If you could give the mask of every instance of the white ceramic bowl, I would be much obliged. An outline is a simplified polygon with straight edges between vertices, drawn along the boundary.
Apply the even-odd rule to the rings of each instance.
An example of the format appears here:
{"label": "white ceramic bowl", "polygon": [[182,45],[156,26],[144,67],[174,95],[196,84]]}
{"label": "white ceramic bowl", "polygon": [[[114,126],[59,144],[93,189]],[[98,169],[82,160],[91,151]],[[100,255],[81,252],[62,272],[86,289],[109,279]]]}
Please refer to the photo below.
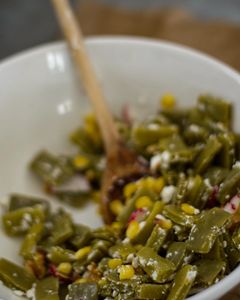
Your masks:
{"label": "white ceramic bowl", "polygon": [[[12,192],[26,193],[30,195],[42,195],[39,182],[31,175],[27,168],[28,162],[39,149],[45,148],[60,153],[65,153],[73,150],[67,140],[68,133],[79,125],[81,117],[90,109],[77,79],[65,45],[61,43],[56,43],[37,48],[11,58],[3,62],[0,67],[0,199]],[[128,103],[132,105],[139,116],[145,116],[157,110],[160,95],[169,91],[177,96],[180,105],[190,105],[194,104],[198,95],[202,93],[209,93],[226,98],[233,102],[236,115],[234,122],[235,129],[240,128],[240,75],[222,63],[190,49],[164,42],[131,38],[96,38],[87,40],[87,45],[98,75],[113,111],[118,112],[123,104]],[[191,300],[216,299],[223,295],[240,282],[240,267],[223,280],[199,294],[190,298]],[[19,245],[17,240],[8,239],[1,230],[0,256],[19,262],[17,254]],[[90,205],[83,211],[71,211],[76,221],[85,223],[97,227],[102,222],[96,214],[96,208]],[[8,300],[19,299],[4,287],[0,285],[0,298]],[[51,200],[54,206],[58,205],[52,198]]]}

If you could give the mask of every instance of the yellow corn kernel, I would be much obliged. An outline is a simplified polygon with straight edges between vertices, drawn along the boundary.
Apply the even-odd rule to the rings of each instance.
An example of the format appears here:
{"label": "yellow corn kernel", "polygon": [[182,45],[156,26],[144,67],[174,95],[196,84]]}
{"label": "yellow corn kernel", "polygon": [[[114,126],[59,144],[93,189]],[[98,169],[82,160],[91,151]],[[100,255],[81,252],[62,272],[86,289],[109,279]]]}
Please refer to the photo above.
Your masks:
{"label": "yellow corn kernel", "polygon": [[132,278],[135,274],[134,268],[130,265],[123,265],[121,266],[120,266],[118,271],[119,273],[119,279],[122,280],[127,280]]}
{"label": "yellow corn kernel", "polygon": [[142,196],[138,198],[135,203],[135,206],[137,209],[142,208],[148,208],[152,207],[153,203],[151,199],[149,198],[151,197],[146,196]]}
{"label": "yellow corn kernel", "polygon": [[170,109],[174,107],[176,105],[176,101],[175,96],[170,93],[167,93],[163,95],[161,99],[161,104],[162,108],[166,109]]}
{"label": "yellow corn kernel", "polygon": [[114,222],[111,224],[111,228],[118,231],[122,229],[122,224],[119,222]]}
{"label": "yellow corn kernel", "polygon": [[165,219],[161,219],[156,222],[164,229],[168,229],[167,230],[172,228],[173,224],[172,224],[171,220]]}
{"label": "yellow corn kernel", "polygon": [[160,193],[162,190],[165,184],[164,178],[162,177],[160,177],[156,179],[155,178],[154,187],[155,192]]}
{"label": "yellow corn kernel", "polygon": [[83,283],[89,282],[88,281],[88,279],[86,278],[80,278],[76,280],[75,279],[74,283],[80,283],[78,284]]}
{"label": "yellow corn kernel", "polygon": [[101,144],[101,136],[97,122],[95,116],[93,114],[89,114],[85,116],[85,119],[84,128],[86,132],[97,145]]}
{"label": "yellow corn kernel", "polygon": [[83,258],[89,254],[91,250],[91,247],[89,246],[85,246],[87,247],[84,247],[80,249],[76,252],[75,253],[75,258],[78,259],[78,260]]}
{"label": "yellow corn kernel", "polygon": [[116,216],[118,216],[121,212],[123,208],[123,205],[121,201],[116,199],[116,200],[111,201],[110,204],[110,209],[112,213]]}
{"label": "yellow corn kernel", "polygon": [[76,168],[80,169],[84,169],[88,167],[90,162],[89,159],[84,156],[80,155],[77,155],[73,160],[73,164]]}
{"label": "yellow corn kernel", "polygon": [[122,264],[122,260],[117,258],[113,259],[111,259],[108,261],[108,265],[110,269],[115,269]]}
{"label": "yellow corn kernel", "polygon": [[199,212],[200,211],[191,205],[187,203],[182,203],[181,206],[181,210],[187,214],[192,215],[198,214]]}
{"label": "yellow corn kernel", "polygon": [[96,124],[96,118],[94,114],[93,113],[89,113],[85,115],[84,119],[85,123],[92,124],[92,123]]}
{"label": "yellow corn kernel", "polygon": [[148,176],[150,177],[146,177],[145,180],[146,187],[149,189],[154,189],[155,183],[155,178]]}
{"label": "yellow corn kernel", "polygon": [[146,178],[142,178],[140,179],[136,182],[136,183],[138,187],[143,188],[148,188],[148,181],[147,183]]}
{"label": "yellow corn kernel", "polygon": [[136,237],[140,229],[140,226],[138,222],[134,220],[130,222],[126,231],[126,237],[130,239],[132,239]]}
{"label": "yellow corn kernel", "polygon": [[136,183],[128,183],[124,188],[123,193],[125,198],[128,198],[132,196],[136,191],[138,187],[137,187]]}
{"label": "yellow corn kernel", "polygon": [[94,142],[94,143],[99,144],[100,144],[101,139],[100,138],[99,132],[98,132],[96,127],[90,124],[86,124],[84,128],[86,132]]}
{"label": "yellow corn kernel", "polygon": [[66,275],[70,274],[72,270],[72,265],[68,262],[63,262],[59,264],[57,268],[57,270],[58,272],[63,274]]}

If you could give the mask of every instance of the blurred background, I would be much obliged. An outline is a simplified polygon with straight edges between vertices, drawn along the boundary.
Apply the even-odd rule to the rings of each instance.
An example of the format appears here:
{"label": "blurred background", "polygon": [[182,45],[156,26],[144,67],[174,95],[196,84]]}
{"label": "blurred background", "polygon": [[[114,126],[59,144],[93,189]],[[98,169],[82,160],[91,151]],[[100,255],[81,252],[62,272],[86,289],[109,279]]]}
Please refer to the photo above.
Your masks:
{"label": "blurred background", "polygon": [[[181,43],[208,53],[222,60],[240,70],[240,61],[239,57],[240,49],[240,0],[100,0],[96,1],[88,0],[74,0],[73,3],[86,35],[107,34],[126,34],[159,38],[175,42]],[[50,0],[0,0],[0,38],[1,42],[0,53],[0,60],[15,53],[37,45],[60,39],[61,35],[52,10]]]}

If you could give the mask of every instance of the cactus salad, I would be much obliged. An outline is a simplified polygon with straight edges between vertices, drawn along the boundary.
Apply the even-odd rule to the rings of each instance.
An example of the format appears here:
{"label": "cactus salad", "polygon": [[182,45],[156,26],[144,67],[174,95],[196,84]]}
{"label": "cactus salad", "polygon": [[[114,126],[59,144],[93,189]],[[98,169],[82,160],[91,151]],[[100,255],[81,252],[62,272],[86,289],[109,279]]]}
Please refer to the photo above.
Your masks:
{"label": "cactus salad", "polygon": [[[200,96],[195,107],[184,109],[177,108],[174,97],[169,94],[162,97],[160,111],[137,124],[132,122],[125,109],[124,118],[116,118],[117,127],[126,143],[141,155],[149,165],[151,172],[140,178],[119,184],[117,196],[110,203],[109,208],[114,217],[113,223],[94,230],[82,224],[75,224],[70,215],[62,209],[53,212],[48,201],[14,193],[9,196],[9,205],[2,217],[3,227],[8,236],[23,238],[18,252],[23,261],[22,267],[3,258],[0,259],[0,280],[17,294],[36,300],[56,300],[60,299],[73,300],[94,300],[99,299],[114,300],[135,299],[180,300],[197,293],[219,281],[239,265],[240,257],[240,137],[232,129],[231,105],[226,101],[209,96]],[[82,207],[87,200],[99,201],[99,193],[102,171],[104,167],[104,150],[99,129],[93,115],[87,115],[81,127],[71,134],[70,139],[78,148],[76,156],[57,156],[44,151],[38,153],[31,163],[31,169],[40,179],[46,192],[67,205]],[[71,188],[71,182],[76,179],[84,183],[78,190]]]}

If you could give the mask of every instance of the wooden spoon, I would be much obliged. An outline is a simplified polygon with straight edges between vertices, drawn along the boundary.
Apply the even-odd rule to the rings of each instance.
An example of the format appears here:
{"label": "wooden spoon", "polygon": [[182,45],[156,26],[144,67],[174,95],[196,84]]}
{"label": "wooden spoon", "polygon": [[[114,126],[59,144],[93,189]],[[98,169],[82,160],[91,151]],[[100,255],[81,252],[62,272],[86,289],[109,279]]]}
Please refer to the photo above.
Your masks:
{"label": "wooden spoon", "polygon": [[110,193],[114,188],[114,184],[117,179],[131,178],[138,176],[147,172],[147,166],[144,160],[137,156],[135,152],[127,147],[123,142],[117,130],[111,113],[107,105],[101,86],[98,81],[86,49],[82,33],[68,0],[52,0],[53,5],[60,25],[70,48],[77,70],[81,76],[88,98],[91,102],[100,128],[106,153],[106,167],[103,176],[101,188],[101,205],[103,217],[105,223],[110,223],[113,221],[113,217],[109,209],[109,203],[111,200]]}

